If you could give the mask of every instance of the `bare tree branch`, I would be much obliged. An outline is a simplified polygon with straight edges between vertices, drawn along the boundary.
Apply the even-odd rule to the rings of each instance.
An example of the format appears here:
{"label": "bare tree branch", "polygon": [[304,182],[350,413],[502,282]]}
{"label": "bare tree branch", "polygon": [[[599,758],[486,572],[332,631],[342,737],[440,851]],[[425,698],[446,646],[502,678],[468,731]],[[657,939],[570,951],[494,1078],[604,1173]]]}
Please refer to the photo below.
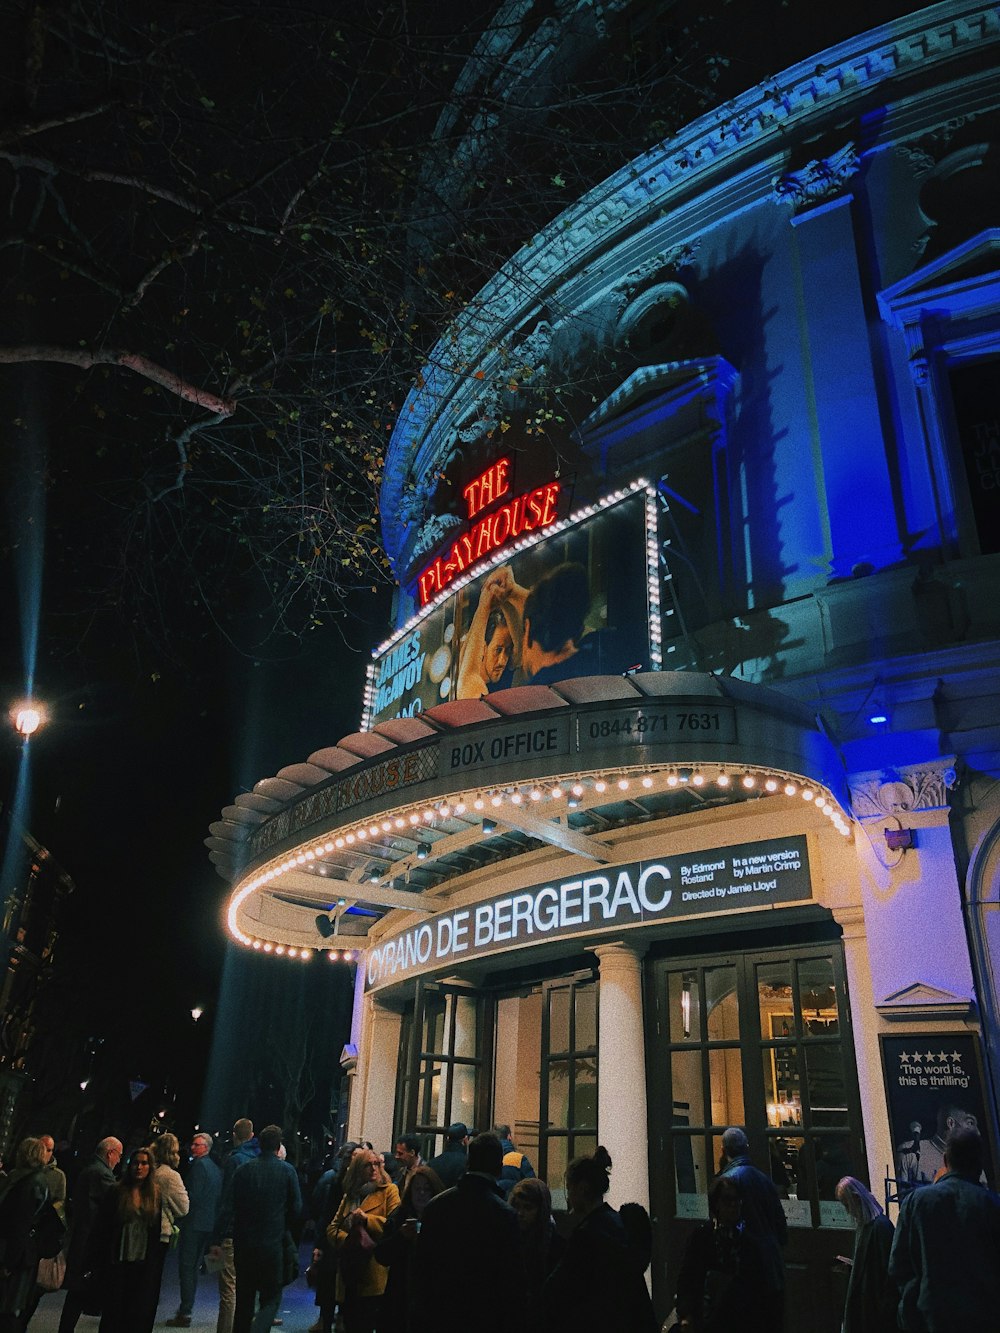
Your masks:
{"label": "bare tree branch", "polygon": [[57,116],[34,122],[23,122],[0,131],[0,144],[13,143],[32,136],[102,115],[117,105],[117,101],[110,101],[88,108],[64,112]]}
{"label": "bare tree branch", "polygon": [[108,349],[93,351],[40,344],[0,347],[0,364],[23,364],[31,362],[55,363],[73,365],[83,369],[91,369],[102,365],[124,367],[158,384],[180,398],[212,411],[223,417],[230,417],[236,410],[236,401],[231,398],[224,398],[193,385],[161,366],[142,354]]}
{"label": "bare tree branch", "polygon": [[159,186],[144,178],[122,173],[90,168],[78,168],[46,158],[0,150],[0,160],[6,160],[15,170],[29,167],[49,175],[65,175],[87,182],[112,184],[136,190],[172,204],[185,211],[201,216],[203,210],[200,205],[174,191]]}

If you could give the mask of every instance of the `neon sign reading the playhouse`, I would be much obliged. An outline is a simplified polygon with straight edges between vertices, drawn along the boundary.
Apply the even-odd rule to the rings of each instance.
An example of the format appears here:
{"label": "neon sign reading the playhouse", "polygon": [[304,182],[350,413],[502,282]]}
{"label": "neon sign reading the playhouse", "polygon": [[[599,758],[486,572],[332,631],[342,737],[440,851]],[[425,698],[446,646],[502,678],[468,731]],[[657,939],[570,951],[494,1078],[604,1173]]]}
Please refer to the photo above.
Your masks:
{"label": "neon sign reading the playhouse", "polygon": [[436,558],[418,576],[419,606],[425,606],[459,575],[492,553],[526,533],[546,528],[556,522],[560,483],[554,480],[511,499],[484,513],[491,506],[502,500],[510,491],[510,458],[502,458],[468,484],[462,492],[471,526],[441,555]]}

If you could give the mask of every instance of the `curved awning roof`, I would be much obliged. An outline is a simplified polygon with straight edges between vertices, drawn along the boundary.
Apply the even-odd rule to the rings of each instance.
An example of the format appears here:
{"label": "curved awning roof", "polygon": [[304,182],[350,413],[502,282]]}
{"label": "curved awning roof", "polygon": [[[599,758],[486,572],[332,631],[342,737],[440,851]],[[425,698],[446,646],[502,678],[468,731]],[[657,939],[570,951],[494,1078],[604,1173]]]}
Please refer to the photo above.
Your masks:
{"label": "curved awning roof", "polygon": [[211,828],[206,843],[219,873],[234,882],[229,928],[245,943],[263,940],[319,947],[315,915],[357,904],[355,928],[393,908],[434,912],[448,892],[448,881],[549,844],[598,863],[612,858],[603,836],[616,829],[759,799],[799,799],[804,794],[843,832],[847,832],[847,795],[840,755],[805,707],[775,691],[712,675],[689,672],[655,672],[626,677],[593,677],[499,692],[482,699],[446,702],[416,717],[379,723],[371,732],[355,733],[258,783],[252,793],[238,796]]}

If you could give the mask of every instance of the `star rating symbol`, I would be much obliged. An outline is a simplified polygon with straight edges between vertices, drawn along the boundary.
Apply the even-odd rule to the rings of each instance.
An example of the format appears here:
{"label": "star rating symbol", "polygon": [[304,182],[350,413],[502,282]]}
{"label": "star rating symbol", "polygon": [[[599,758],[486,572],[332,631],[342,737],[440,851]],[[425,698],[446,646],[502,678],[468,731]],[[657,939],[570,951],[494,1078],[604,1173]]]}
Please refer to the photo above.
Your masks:
{"label": "star rating symbol", "polygon": [[953,1063],[961,1063],[961,1057],[958,1052],[953,1052],[950,1057]]}
{"label": "star rating symbol", "polygon": [[939,1053],[938,1058],[939,1062],[945,1062],[948,1058],[947,1054],[943,1051]]}
{"label": "star rating symbol", "polygon": [[911,1058],[909,1054],[905,1051],[900,1054],[899,1058],[902,1063],[909,1063]]}

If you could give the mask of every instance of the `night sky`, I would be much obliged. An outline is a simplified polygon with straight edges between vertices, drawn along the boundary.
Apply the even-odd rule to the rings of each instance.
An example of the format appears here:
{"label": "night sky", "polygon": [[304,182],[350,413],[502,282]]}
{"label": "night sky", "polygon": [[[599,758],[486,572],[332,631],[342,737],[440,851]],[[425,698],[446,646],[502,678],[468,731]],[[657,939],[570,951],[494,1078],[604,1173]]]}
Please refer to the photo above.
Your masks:
{"label": "night sky", "polygon": [[[0,663],[0,694],[7,701],[22,693],[36,633],[35,690],[52,711],[50,725],[31,745],[35,783],[30,825],[78,884],[61,922],[68,1019],[80,1035],[104,1038],[97,1064],[120,1099],[129,1078],[150,1083],[150,1097],[174,1098],[179,1130],[188,1132],[194,1119],[226,954],[223,913],[227,887],[211,867],[202,839],[236,793],[357,728],[367,648],[385,636],[391,588],[348,595],[339,615],[294,637],[275,637],[252,649],[252,634],[239,633],[261,610],[261,587],[221,595],[236,623],[176,575],[144,607],[129,579],[135,549],[122,556],[118,589],[107,547],[127,499],[120,481],[140,472],[143,439],[163,438],[176,405],[158,390],[148,398],[133,383],[120,390],[62,367],[0,366],[0,414],[5,497],[0,581],[4,610]],[[729,95],[831,41],[911,6],[844,4],[828,15],[815,6],[772,4],[767,15],[748,2],[722,7],[736,22],[733,55],[718,88]],[[281,1006],[284,1023],[317,1009],[344,1023],[347,1001],[328,980],[284,999],[281,963],[255,959],[230,963],[230,999],[238,996],[244,1041]],[[0,132],[27,114],[11,64],[20,48],[8,38],[24,18],[22,5],[1,4],[0,42],[7,50]],[[238,5],[230,5],[224,78],[243,79]],[[204,588],[229,587],[218,551],[208,545],[199,574]],[[35,318],[20,309],[0,344],[30,336]],[[10,740],[0,754],[0,785],[5,790],[17,756]],[[83,294],[67,282],[67,324],[81,316]],[[473,36],[456,19],[449,51],[468,50]],[[135,424],[153,404],[160,417],[144,437]],[[104,1132],[106,1110],[98,1107],[86,1125]],[[207,1012],[196,1031],[188,1011],[199,1003]],[[440,67],[449,81],[458,67]],[[229,1058],[239,1044],[226,1037]],[[46,300],[60,300],[57,283]]]}

